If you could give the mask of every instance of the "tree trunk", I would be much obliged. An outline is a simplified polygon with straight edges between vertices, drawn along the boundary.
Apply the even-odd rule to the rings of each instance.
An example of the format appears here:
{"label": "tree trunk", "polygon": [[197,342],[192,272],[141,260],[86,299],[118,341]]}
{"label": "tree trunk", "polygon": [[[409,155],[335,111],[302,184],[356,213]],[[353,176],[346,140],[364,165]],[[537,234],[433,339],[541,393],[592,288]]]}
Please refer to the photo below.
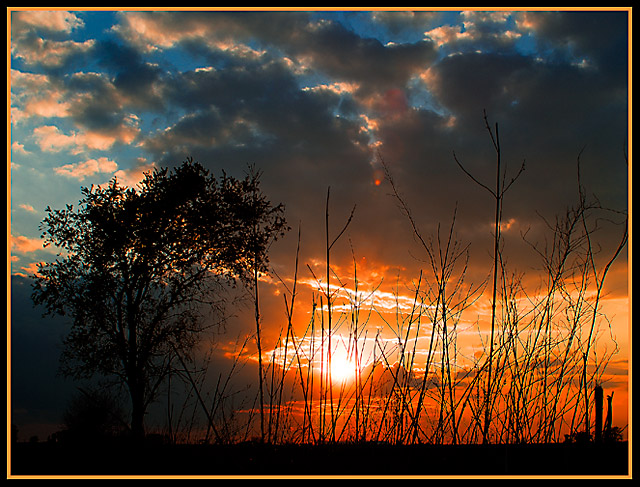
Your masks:
{"label": "tree trunk", "polygon": [[142,441],[145,435],[144,424],[145,409],[143,388],[138,384],[130,384],[130,393],[132,406],[131,417],[131,429],[132,439],[137,442]]}

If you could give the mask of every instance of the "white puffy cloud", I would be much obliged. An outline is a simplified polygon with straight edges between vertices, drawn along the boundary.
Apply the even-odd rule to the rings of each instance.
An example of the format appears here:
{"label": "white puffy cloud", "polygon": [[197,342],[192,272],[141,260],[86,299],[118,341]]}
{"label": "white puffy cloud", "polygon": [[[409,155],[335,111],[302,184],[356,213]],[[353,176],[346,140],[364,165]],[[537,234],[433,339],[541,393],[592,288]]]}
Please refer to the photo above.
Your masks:
{"label": "white puffy cloud", "polygon": [[27,31],[34,28],[38,28],[53,31],[69,33],[73,30],[81,27],[85,24],[75,13],[67,11],[57,10],[44,10],[29,10],[12,12],[12,34],[22,35]]}
{"label": "white puffy cloud", "polygon": [[86,161],[74,164],[67,164],[54,169],[55,173],[65,176],[81,180],[97,174],[114,173],[118,168],[117,163],[105,157],[101,157],[97,159],[90,159]]}
{"label": "white puffy cloud", "polygon": [[12,252],[25,253],[30,253],[43,248],[43,241],[38,238],[32,238],[24,236],[15,236],[11,235],[11,248]]}

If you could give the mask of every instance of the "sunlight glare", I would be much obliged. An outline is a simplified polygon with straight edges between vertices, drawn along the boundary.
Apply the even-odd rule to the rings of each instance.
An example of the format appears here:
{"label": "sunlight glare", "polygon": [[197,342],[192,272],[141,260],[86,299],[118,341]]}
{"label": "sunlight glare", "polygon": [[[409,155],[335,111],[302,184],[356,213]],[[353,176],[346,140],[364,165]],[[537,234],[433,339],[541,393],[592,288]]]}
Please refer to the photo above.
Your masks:
{"label": "sunlight glare", "polygon": [[333,381],[342,383],[354,379],[356,374],[356,365],[354,361],[343,353],[335,353],[331,359],[331,376]]}

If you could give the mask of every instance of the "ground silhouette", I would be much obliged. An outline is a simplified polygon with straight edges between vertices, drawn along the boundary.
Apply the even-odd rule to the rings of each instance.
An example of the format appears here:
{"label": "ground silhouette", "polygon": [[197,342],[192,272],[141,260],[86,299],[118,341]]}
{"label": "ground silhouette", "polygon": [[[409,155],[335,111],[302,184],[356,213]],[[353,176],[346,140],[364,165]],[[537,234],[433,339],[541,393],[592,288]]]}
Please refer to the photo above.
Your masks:
{"label": "ground silhouette", "polygon": [[538,475],[569,476],[626,476],[628,472],[628,442],[602,443],[530,445],[404,445],[372,444],[276,445],[249,443],[227,445],[187,445],[147,444],[142,447],[118,442],[94,444],[66,444],[41,442],[14,444],[12,450],[11,474],[17,476],[25,475],[102,476],[122,475],[131,476],[243,476],[247,475],[312,476],[334,475],[347,476],[490,476],[513,475],[534,476]]}

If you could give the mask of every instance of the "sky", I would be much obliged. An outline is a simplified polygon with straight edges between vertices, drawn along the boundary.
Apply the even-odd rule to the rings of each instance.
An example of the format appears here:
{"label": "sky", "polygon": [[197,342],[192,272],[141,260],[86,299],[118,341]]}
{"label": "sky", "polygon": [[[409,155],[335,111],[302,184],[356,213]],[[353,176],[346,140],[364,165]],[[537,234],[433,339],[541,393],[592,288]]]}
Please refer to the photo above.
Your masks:
{"label": "sky", "polygon": [[[471,247],[470,276],[485,276],[492,247],[493,202],[490,194],[464,174],[453,155],[481,182],[491,185],[495,178],[495,155],[484,117],[492,128],[498,123],[503,165],[508,179],[516,175],[524,161],[525,169],[504,198],[503,233],[513,267],[533,277],[541,266],[521,235],[542,243],[545,223],[576,203],[578,158],[582,184],[602,205],[625,213],[629,209],[628,146],[629,124],[629,11],[427,11],[389,10],[190,11],[10,10],[10,114],[10,273],[12,285],[13,357],[20,411],[36,413],[42,422],[52,421],[43,404],[63,401],[51,390],[61,327],[45,328],[29,301],[28,280],[37,262],[55,259],[55,251],[42,248],[39,227],[47,208],[78,203],[81,187],[107,183],[112,178],[134,187],[147,170],[178,165],[190,156],[215,173],[242,177],[251,163],[262,172],[262,190],[274,204],[283,203],[292,232],[272,246],[270,258],[278,277],[291,276],[299,230],[302,263],[310,269],[324,261],[325,211],[328,190],[331,235],[337,235],[355,206],[354,216],[331,259],[337,275],[350,273],[355,260],[363,282],[406,283],[417,277],[421,264],[419,246],[384,177],[383,160],[424,235],[449,228],[455,211],[456,236]],[[625,362],[628,349],[628,276],[626,251],[607,278],[607,296],[617,318],[615,329]],[[266,285],[265,318],[282,316],[282,298],[273,278]],[[615,248],[621,229],[612,224],[599,235],[604,250]]]}

